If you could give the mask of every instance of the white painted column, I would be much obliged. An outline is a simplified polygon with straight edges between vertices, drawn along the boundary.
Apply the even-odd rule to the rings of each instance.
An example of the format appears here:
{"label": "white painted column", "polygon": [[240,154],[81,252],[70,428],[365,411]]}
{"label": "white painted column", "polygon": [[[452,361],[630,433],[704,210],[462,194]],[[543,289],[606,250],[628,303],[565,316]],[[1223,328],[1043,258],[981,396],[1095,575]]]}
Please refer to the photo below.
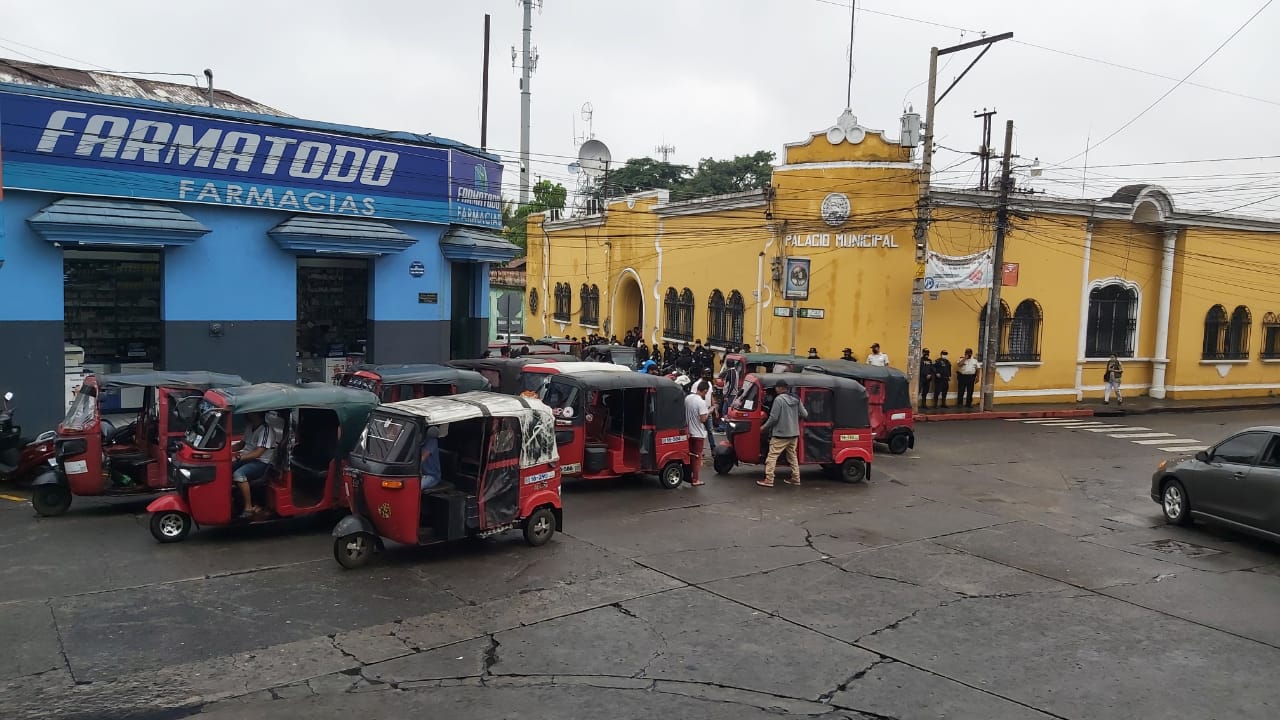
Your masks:
{"label": "white painted column", "polygon": [[1080,305],[1078,327],[1078,352],[1075,382],[1076,398],[1077,402],[1083,400],[1083,374],[1086,355],[1091,265],[1091,254],[1093,221],[1089,220],[1086,225],[1086,230],[1083,248],[1082,275],[1082,280],[1080,292]]}
{"label": "white painted column", "polygon": [[1153,376],[1149,395],[1156,399],[1163,399],[1166,395],[1166,379],[1168,362],[1168,344],[1173,278],[1174,255],[1176,246],[1177,230],[1173,228],[1165,229],[1162,253],[1156,343],[1153,361]]}

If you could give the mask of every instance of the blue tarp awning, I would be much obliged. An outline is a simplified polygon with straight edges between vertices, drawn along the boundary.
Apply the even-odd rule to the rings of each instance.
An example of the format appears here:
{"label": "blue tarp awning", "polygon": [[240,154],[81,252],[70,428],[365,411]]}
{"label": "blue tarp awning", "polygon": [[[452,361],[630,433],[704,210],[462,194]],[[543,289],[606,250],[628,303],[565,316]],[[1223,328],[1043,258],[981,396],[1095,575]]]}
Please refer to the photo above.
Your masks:
{"label": "blue tarp awning", "polygon": [[417,242],[413,237],[389,224],[372,220],[331,217],[298,215],[278,225],[268,233],[282,249],[293,252],[316,252],[361,255],[380,255],[400,252],[412,246]]}
{"label": "blue tarp awning", "polygon": [[454,225],[445,234],[440,243],[441,251],[446,259],[456,262],[503,262],[513,259],[519,252],[519,248],[507,240],[498,232]]}
{"label": "blue tarp awning", "polygon": [[209,228],[175,208],[161,203],[128,201],[81,197],[59,199],[27,219],[29,224],[47,241],[65,244],[146,246],[151,247],[188,245],[210,232]]}

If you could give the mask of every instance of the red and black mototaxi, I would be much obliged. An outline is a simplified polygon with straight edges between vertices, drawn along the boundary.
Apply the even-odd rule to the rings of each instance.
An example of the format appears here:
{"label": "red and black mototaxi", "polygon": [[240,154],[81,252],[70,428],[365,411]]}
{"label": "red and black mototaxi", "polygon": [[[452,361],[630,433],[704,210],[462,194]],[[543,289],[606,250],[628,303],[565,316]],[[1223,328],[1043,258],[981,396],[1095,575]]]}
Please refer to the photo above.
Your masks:
{"label": "red and black mototaxi", "polygon": [[51,430],[42,433],[35,439],[23,436],[21,426],[15,422],[14,408],[10,405],[15,395],[11,392],[6,392],[3,397],[3,405],[0,411],[0,481],[10,481],[20,483],[31,479],[54,458],[56,432]]}
{"label": "red and black mototaxi", "polygon": [[[175,490],[161,496],[148,505],[151,531],[156,540],[164,544],[183,540],[195,526],[221,526],[235,524],[256,524],[345,508],[346,497],[340,491],[343,460],[360,436],[370,412],[379,404],[376,396],[367,391],[324,383],[290,384],[266,383],[210,390],[205,393],[198,418],[172,460],[170,474]],[[234,487],[235,435],[244,432],[247,415],[258,414],[278,439],[265,475],[250,482],[251,499],[262,511],[240,521],[244,506],[243,494]]]}
{"label": "red and black mototaxi", "polygon": [[800,420],[797,454],[801,464],[818,464],[832,477],[849,482],[859,482],[869,478],[874,451],[866,391],[858,381],[814,373],[747,374],[728,414],[726,439],[717,445],[713,453],[714,469],[720,475],[728,474],[738,463],[763,464],[768,454],[770,436],[761,430],[768,418],[778,384],[785,383],[806,409],[808,417]]}
{"label": "red and black mototaxi", "polygon": [[[347,460],[342,489],[352,512],[334,527],[334,557],[344,568],[357,568],[383,549],[383,538],[403,545],[422,546],[494,535],[520,528],[527,543],[536,547],[546,543],[562,525],[559,464],[555,439],[555,424],[550,409],[536,399],[485,392],[474,392],[446,397],[430,397],[384,405],[375,410]],[[423,488],[423,450],[428,441],[433,443],[439,466],[439,484]]]}
{"label": "red and black mototaxi", "polygon": [[[170,487],[169,462],[182,437],[194,422],[201,396],[208,388],[246,385],[240,376],[200,371],[149,371],[144,373],[91,375],[85,378],[56,433],[55,460],[32,482],[32,506],[41,516],[56,516],[66,512],[75,496],[140,496],[154,494]],[[142,388],[143,403],[135,419],[119,428],[102,416],[100,393],[109,388]]]}

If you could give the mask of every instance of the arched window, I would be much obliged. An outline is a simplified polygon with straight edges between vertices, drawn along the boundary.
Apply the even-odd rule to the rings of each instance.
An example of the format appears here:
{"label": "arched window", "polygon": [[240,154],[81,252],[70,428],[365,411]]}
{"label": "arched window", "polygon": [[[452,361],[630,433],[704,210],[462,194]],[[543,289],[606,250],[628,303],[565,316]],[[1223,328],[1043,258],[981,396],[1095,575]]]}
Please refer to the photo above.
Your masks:
{"label": "arched window", "polygon": [[664,324],[663,333],[665,337],[676,339],[680,337],[681,333],[680,324],[681,320],[680,305],[680,297],[678,291],[673,287],[669,287],[664,296]]}
{"label": "arched window", "polygon": [[[1025,299],[1019,304],[1014,312],[1007,339],[1008,347],[1007,360],[1017,362],[1039,362],[1041,358],[1040,341],[1043,316],[1042,309],[1034,299]],[[1006,359],[1003,355],[1000,360]]]}
{"label": "arched window", "polygon": [[600,296],[599,289],[596,284],[592,284],[589,290],[588,296],[591,309],[591,316],[593,319],[593,324],[600,324],[600,319],[599,304]]}
{"label": "arched window", "polygon": [[1202,360],[1214,360],[1225,359],[1228,320],[1225,308],[1221,305],[1213,305],[1205,315],[1202,351]]}
{"label": "arched window", "polygon": [[1226,345],[1226,359],[1241,360],[1249,359],[1249,339],[1252,316],[1247,306],[1240,305],[1233,310],[1227,330]]}
{"label": "arched window", "polygon": [[569,322],[571,314],[572,291],[570,285],[567,283],[557,283],[555,289],[555,306],[553,315],[553,319],[558,322]]}
{"label": "arched window", "polygon": [[742,345],[744,337],[744,321],[745,305],[743,296],[738,290],[733,290],[730,294],[726,308],[728,331],[727,341],[732,345]]}
{"label": "arched window", "polygon": [[1263,315],[1262,323],[1263,339],[1261,354],[1262,359],[1280,359],[1280,318],[1275,313],[1269,312]]}
{"label": "arched window", "polygon": [[687,341],[693,339],[693,315],[695,302],[693,292],[687,287],[681,291],[679,303],[680,319],[680,334],[677,338]]}
{"label": "arched window", "polygon": [[[1012,317],[1008,304],[1002,299],[1000,303],[1000,318],[998,326],[998,339],[999,337],[997,360],[1001,361],[1006,360],[1009,354],[1009,334]],[[978,331],[979,339],[976,354],[984,357],[987,350],[986,327],[988,307],[984,304],[980,310]]]}
{"label": "arched window", "polygon": [[708,304],[708,322],[707,345],[724,346],[726,341],[727,327],[725,312],[726,305],[724,295],[718,288],[712,291]]}
{"label": "arched window", "polygon": [[1086,357],[1104,358],[1114,354],[1120,357],[1133,357],[1136,340],[1138,295],[1136,289],[1120,282],[1112,282],[1093,288],[1089,296],[1089,308],[1086,327]]}
{"label": "arched window", "polygon": [[584,325],[599,326],[599,293],[598,286],[592,284],[589,288],[586,283],[583,283],[579,291],[580,299],[580,324]]}

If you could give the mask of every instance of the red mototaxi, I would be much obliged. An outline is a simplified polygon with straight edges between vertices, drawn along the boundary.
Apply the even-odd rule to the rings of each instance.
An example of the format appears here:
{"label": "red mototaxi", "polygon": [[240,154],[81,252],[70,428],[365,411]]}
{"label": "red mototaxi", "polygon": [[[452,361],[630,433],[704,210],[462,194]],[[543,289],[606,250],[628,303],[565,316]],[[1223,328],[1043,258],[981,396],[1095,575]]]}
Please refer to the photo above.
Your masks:
{"label": "red mototaxi", "polygon": [[244,522],[254,524],[333,510],[345,506],[345,496],[339,492],[343,459],[359,438],[371,411],[379,404],[376,396],[367,391],[324,383],[292,384],[267,383],[210,390],[204,394],[200,416],[183,440],[169,471],[175,490],[156,499],[148,507],[151,531],[156,540],[164,544],[183,540],[195,526],[222,526],[232,524],[242,511],[243,500],[232,479],[234,468],[233,435],[243,431],[247,413],[265,413],[267,423],[281,435],[267,475],[250,486],[254,502],[266,512]]}
{"label": "red mototaxi", "polygon": [[403,364],[399,365],[367,365],[340,376],[338,384],[372,392],[384,403],[389,403],[424,397],[452,395],[464,392],[490,390],[490,383],[484,376],[474,371],[433,364]]}
{"label": "red mototaxi", "polygon": [[556,418],[556,437],[562,471],[566,479],[600,480],[641,473],[658,475],[659,485],[669,489],[678,488],[691,472],[688,434],[684,405],[686,394],[677,384],[663,377],[633,372],[597,371],[551,375],[540,391],[542,400],[550,407]]}
{"label": "red mototaxi", "polygon": [[[202,393],[211,388],[241,386],[246,384],[240,376],[200,371],[152,371],[135,374],[90,375],[85,378],[57,431],[55,459],[47,471],[37,477],[32,484],[32,505],[41,516],[60,516],[69,508],[73,496],[135,496],[153,494],[170,487],[169,465],[172,454],[195,418]],[[119,429],[102,417],[100,395],[106,388],[143,388],[143,404],[135,420]]]}
{"label": "red mototaxi", "polygon": [[[352,512],[333,528],[335,559],[346,568],[358,567],[383,548],[383,539],[406,545],[428,545],[522,529],[525,540],[532,546],[544,545],[563,524],[554,419],[549,408],[537,400],[485,392],[472,392],[449,397],[431,397],[384,405],[374,411],[347,462],[342,484]],[[421,454],[429,427],[437,429],[441,484],[424,492],[421,486]]]}
{"label": "red mototaxi", "polygon": [[902,454],[915,445],[914,415],[908,378],[904,372],[891,367],[884,367],[837,359],[829,360],[797,360],[786,369],[791,372],[820,373],[852,379],[862,384],[867,394],[871,424],[876,441],[886,444],[892,454]]}
{"label": "red mototaxi", "polygon": [[728,414],[726,439],[717,445],[712,456],[717,474],[728,474],[738,463],[763,464],[768,454],[769,438],[762,430],[780,382],[786,382],[807,411],[808,417],[801,420],[797,453],[801,464],[820,464],[828,474],[848,482],[860,482],[870,477],[873,454],[873,441],[865,389],[854,380],[818,374],[781,373],[753,374],[744,377],[742,388]]}

